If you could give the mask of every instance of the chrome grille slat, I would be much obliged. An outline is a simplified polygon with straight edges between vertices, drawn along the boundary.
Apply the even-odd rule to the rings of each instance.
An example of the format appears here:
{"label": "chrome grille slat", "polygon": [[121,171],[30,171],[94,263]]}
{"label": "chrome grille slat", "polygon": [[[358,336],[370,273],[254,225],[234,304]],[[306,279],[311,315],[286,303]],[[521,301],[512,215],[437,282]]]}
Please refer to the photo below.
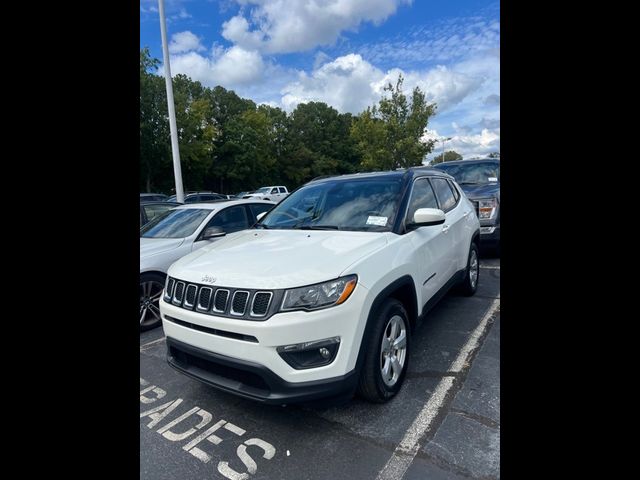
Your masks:
{"label": "chrome grille slat", "polygon": [[174,296],[171,302],[175,305],[181,305],[183,299],[185,286],[185,282],[179,281],[176,283]]}
{"label": "chrome grille slat", "polygon": [[211,305],[211,301],[213,289],[209,287],[201,287],[200,292],[198,296],[198,302],[196,310],[203,312],[209,311]]}
{"label": "chrome grille slat", "polygon": [[242,316],[245,314],[250,292],[242,290],[238,290],[234,292],[232,299],[230,313],[237,316]]}
{"label": "chrome grille slat", "polygon": [[222,313],[226,311],[227,304],[229,296],[229,290],[225,289],[217,289],[215,294],[213,306],[212,311],[218,313]]}
{"label": "chrome grille slat", "polygon": [[173,288],[175,285],[175,281],[172,277],[167,277],[167,280],[165,288],[164,296],[164,300],[168,303],[171,299],[173,294]]}
{"label": "chrome grille slat", "polygon": [[195,305],[197,292],[197,285],[193,284],[188,284],[185,291],[183,305],[184,308],[191,308]]}
{"label": "chrome grille slat", "polygon": [[261,317],[267,314],[273,295],[272,292],[263,291],[259,291],[254,294],[251,305],[250,314],[253,317]]}

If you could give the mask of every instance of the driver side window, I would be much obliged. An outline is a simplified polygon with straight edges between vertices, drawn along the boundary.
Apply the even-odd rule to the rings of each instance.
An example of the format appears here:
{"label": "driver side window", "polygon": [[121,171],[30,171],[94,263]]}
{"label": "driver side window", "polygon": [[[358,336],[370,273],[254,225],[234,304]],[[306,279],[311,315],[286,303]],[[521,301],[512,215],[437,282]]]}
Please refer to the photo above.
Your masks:
{"label": "driver side window", "polygon": [[220,227],[224,232],[228,234],[249,228],[247,216],[244,206],[240,205],[240,206],[231,207],[224,210],[215,215],[205,228],[212,227]]}
{"label": "driver side window", "polygon": [[412,194],[407,211],[406,220],[407,223],[412,222],[416,210],[420,208],[439,208],[436,199],[432,186],[427,178],[419,178],[414,183]]}

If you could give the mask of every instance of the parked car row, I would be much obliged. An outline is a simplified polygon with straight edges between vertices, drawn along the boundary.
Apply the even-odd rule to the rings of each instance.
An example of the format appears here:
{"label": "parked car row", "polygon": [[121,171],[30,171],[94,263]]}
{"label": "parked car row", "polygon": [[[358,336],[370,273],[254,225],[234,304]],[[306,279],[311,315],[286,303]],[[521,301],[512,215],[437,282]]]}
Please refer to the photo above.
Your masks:
{"label": "parked car row", "polygon": [[478,160],[464,160],[441,163],[433,167],[454,177],[457,182],[472,202],[481,225],[480,234],[480,245],[492,249],[498,254],[500,251],[500,161],[496,159],[480,159]]}
{"label": "parked car row", "polygon": [[216,202],[174,206],[157,216],[140,229],[140,330],[146,330],[160,325],[159,297],[165,282],[165,278],[168,267],[179,258],[235,232],[247,229],[256,223],[258,215],[269,210],[276,203],[257,200],[225,200]]}

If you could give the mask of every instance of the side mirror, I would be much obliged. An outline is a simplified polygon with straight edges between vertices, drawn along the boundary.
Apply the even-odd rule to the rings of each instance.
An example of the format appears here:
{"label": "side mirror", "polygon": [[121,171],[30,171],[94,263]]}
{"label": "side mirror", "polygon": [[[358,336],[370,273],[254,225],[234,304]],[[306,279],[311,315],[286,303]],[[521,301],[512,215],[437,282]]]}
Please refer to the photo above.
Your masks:
{"label": "side mirror", "polygon": [[446,218],[445,214],[442,210],[438,209],[430,208],[420,208],[414,213],[413,222],[408,225],[409,227],[418,228],[416,227],[439,225],[444,223]]}
{"label": "side mirror", "polygon": [[256,217],[257,221],[259,221],[265,216],[267,212],[263,212],[259,214]]}
{"label": "side mirror", "polygon": [[218,227],[209,227],[204,230],[204,232],[202,238],[204,240],[209,240],[215,238],[221,237],[226,235],[222,228]]}

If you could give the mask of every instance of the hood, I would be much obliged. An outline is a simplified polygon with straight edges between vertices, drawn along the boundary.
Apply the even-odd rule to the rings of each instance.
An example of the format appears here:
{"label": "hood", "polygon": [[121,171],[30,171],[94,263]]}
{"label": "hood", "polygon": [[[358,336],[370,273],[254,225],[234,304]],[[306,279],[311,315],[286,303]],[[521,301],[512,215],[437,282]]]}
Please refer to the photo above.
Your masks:
{"label": "hood", "polygon": [[178,248],[184,242],[185,238],[144,238],[140,237],[140,259]]}
{"label": "hood", "polygon": [[473,199],[477,198],[498,197],[499,199],[500,193],[500,183],[489,183],[487,184],[476,184],[478,185],[468,184],[460,185],[460,188],[464,191],[468,198]]}
{"label": "hood", "polygon": [[173,264],[167,274],[190,282],[201,283],[205,275],[214,278],[213,285],[237,288],[272,289],[298,287],[337,278],[348,267],[359,259],[384,246],[387,242],[386,235],[380,233],[360,232],[294,230],[260,230],[252,229],[220,240],[182,258]]}

